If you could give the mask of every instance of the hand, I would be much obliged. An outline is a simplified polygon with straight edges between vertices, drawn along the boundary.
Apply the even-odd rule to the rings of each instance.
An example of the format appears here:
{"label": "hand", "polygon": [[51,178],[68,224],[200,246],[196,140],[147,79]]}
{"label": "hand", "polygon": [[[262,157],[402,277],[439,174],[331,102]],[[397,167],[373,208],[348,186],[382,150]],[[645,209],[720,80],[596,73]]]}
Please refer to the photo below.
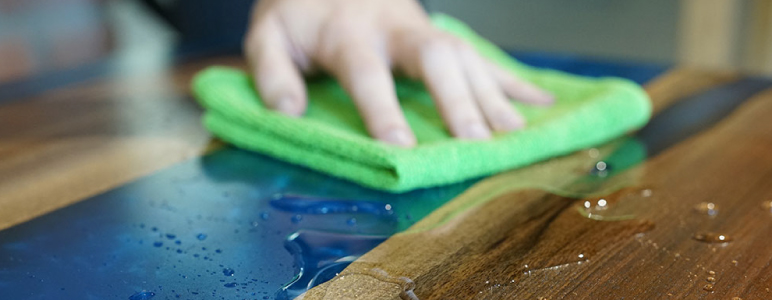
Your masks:
{"label": "hand", "polygon": [[554,101],[550,95],[490,63],[478,55],[473,48],[462,41],[433,27],[427,15],[415,0],[261,0],[255,7],[244,47],[262,99],[268,107],[292,116],[302,116],[307,106],[306,92],[303,75],[323,70],[336,77],[353,99],[371,136],[385,142],[408,147],[416,144],[416,139],[405,119],[398,102],[391,71],[399,71],[408,77],[423,80],[430,92],[450,132],[457,137],[467,139],[485,139],[491,137],[491,131],[510,131],[525,127],[525,119],[508,102],[507,96],[525,103],[548,105]]}

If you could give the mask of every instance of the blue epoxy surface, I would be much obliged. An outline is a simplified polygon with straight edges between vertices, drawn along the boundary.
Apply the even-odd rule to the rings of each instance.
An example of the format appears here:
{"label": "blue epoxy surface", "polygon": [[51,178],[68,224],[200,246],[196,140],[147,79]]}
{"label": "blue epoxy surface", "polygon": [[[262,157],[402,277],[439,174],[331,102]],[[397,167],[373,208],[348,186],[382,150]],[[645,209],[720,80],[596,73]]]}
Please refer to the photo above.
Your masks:
{"label": "blue epoxy surface", "polygon": [[[472,182],[396,195],[371,190],[259,155],[231,148],[227,148],[205,157],[185,162],[98,196],[0,232],[0,299],[273,299],[277,290],[294,278],[296,261],[315,262],[366,252],[385,237],[405,228],[470,186]],[[666,69],[659,67],[588,62],[565,57],[550,59],[544,56],[517,56],[527,63],[592,76],[621,76],[642,83]],[[330,277],[347,263],[345,259],[315,269],[321,273],[301,278],[291,288],[295,294],[298,286]],[[331,236],[348,242],[353,235],[363,236],[357,243],[327,243]],[[291,249],[311,254],[304,258],[293,257],[284,244]],[[305,202],[299,196],[311,196],[316,200]],[[360,201],[349,206],[346,201]]]}
{"label": "blue epoxy surface", "polygon": [[[206,157],[184,163],[88,200],[0,232],[0,291],[5,299],[138,299],[154,293],[156,299],[214,299],[273,298],[276,290],[293,279],[295,259],[285,247],[285,238],[300,229],[366,235],[391,235],[398,229],[400,222],[409,224],[464,190],[471,182],[440,188],[395,195],[367,189],[259,155],[229,148]],[[320,211],[311,206],[296,207],[293,197],[285,201],[273,197],[279,192],[297,195],[313,195],[325,197],[322,204],[338,207],[349,199],[359,199],[364,210],[354,211],[349,209]],[[386,215],[375,204],[390,205],[393,212]],[[367,242],[369,248],[378,243]]]}

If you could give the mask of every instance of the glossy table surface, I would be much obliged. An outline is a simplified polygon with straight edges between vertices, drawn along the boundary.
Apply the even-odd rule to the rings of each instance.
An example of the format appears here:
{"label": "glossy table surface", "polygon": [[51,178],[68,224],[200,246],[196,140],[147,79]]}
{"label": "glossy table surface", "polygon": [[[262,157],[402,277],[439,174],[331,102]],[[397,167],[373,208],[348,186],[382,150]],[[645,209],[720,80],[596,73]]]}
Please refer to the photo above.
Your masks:
{"label": "glossy table surface", "polygon": [[[656,116],[647,128],[611,143],[514,171],[451,186],[396,195],[373,191],[259,155],[231,148],[211,139],[199,124],[200,110],[187,92],[189,80],[196,71],[211,64],[244,66],[240,57],[199,58],[153,70],[92,72],[83,79],[48,84],[32,81],[0,86],[0,112],[0,251],[0,291],[11,299],[257,299],[292,298],[317,282],[342,274],[305,295],[307,299],[626,299],[676,298],[757,299],[771,297],[772,279],[769,275],[772,185],[772,125],[767,117],[772,111],[770,82],[722,72],[590,61],[572,57],[517,54],[528,63],[590,76],[617,75],[644,83],[654,103]],[[306,272],[281,291],[302,268]]]}

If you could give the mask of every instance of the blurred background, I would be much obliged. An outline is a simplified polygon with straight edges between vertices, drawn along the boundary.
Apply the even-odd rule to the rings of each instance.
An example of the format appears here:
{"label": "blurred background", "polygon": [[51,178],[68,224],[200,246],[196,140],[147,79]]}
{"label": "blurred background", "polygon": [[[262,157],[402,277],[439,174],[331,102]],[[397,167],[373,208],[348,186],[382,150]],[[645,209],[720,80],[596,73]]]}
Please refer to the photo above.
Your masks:
{"label": "blurred background", "polygon": [[[426,0],[425,4],[430,11],[447,13],[465,21],[482,34],[508,50],[580,56],[609,61],[629,61],[658,64],[685,64],[708,68],[740,69],[757,73],[772,74],[772,0],[476,0]],[[28,80],[32,78],[70,78],[98,74],[106,69],[128,71],[161,68],[179,61],[220,54],[237,54],[253,0],[0,0],[0,84]]]}

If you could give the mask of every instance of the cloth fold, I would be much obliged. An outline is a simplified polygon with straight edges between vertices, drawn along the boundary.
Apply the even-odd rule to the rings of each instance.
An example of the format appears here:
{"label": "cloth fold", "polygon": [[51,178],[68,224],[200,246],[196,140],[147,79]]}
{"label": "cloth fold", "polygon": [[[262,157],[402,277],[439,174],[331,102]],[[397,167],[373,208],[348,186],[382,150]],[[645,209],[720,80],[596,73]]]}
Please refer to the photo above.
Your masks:
{"label": "cloth fold", "polygon": [[354,105],[340,85],[330,78],[319,79],[308,83],[308,108],[304,118],[291,118],[269,110],[263,106],[249,76],[242,71],[223,67],[211,67],[197,74],[193,81],[193,92],[206,111],[203,122],[206,128],[221,139],[239,147],[251,150],[377,189],[398,192],[453,183],[523,166],[546,159],[603,143],[644,125],[650,117],[651,105],[647,95],[636,83],[618,78],[587,78],[551,70],[533,68],[518,62],[491,43],[479,36],[463,23],[445,15],[432,15],[434,25],[466,41],[475,47],[481,55],[555,95],[556,104],[547,108],[512,103],[528,120],[527,128],[519,131],[496,135],[493,139],[485,141],[463,141],[450,136],[428,93],[421,83],[397,78],[397,94],[406,117],[418,140],[415,148],[402,148],[385,144],[369,137]]}

